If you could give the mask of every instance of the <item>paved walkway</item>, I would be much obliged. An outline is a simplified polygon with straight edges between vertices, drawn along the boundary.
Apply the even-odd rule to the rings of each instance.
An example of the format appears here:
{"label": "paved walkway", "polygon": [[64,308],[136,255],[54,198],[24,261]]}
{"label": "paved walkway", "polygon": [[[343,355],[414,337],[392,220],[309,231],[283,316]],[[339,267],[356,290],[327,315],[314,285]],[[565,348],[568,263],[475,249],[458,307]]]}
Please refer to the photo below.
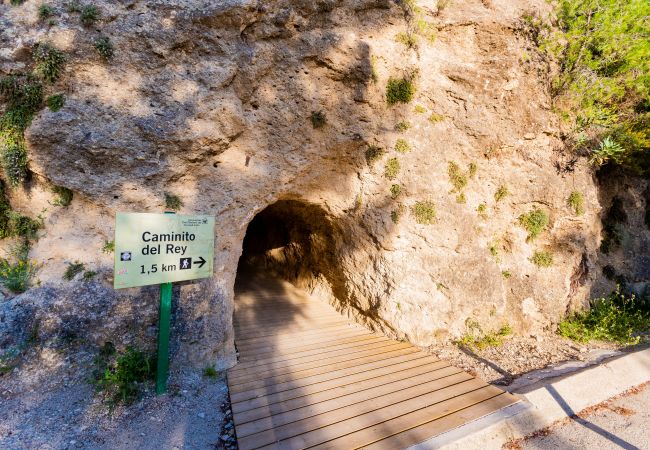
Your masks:
{"label": "paved walkway", "polygon": [[408,343],[394,341],[382,335],[373,333],[340,315],[335,309],[287,283],[267,278],[257,278],[236,294],[235,335],[240,362],[227,373],[239,449],[246,450],[261,448],[300,449],[306,448],[333,449],[367,448],[392,450],[405,448],[516,402],[515,397],[423,352]]}

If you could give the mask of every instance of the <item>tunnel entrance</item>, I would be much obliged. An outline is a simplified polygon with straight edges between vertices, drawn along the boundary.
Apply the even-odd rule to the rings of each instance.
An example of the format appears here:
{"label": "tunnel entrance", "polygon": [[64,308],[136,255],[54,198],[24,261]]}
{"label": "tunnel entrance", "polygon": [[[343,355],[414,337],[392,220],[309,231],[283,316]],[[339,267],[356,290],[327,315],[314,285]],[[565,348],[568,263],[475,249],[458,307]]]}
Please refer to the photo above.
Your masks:
{"label": "tunnel entrance", "polygon": [[299,287],[311,290],[318,284],[327,284],[335,297],[335,291],[344,283],[337,269],[337,249],[340,244],[340,230],[322,207],[318,205],[295,200],[280,200],[257,214],[249,224],[243,243],[243,250],[239,262],[237,274],[236,289],[241,289],[251,278],[261,274],[281,278]]}

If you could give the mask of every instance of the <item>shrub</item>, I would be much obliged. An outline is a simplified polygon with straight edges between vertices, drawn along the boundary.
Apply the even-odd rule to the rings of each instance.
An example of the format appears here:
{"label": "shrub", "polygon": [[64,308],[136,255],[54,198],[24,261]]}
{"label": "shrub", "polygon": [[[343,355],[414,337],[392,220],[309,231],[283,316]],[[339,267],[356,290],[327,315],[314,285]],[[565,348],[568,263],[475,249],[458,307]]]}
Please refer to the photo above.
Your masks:
{"label": "shrub", "polygon": [[519,216],[519,224],[526,229],[528,233],[528,239],[531,240],[537,238],[549,223],[549,218],[546,212],[538,208],[535,208],[527,214],[523,214]]}
{"label": "shrub", "polygon": [[105,61],[110,60],[114,55],[114,47],[109,37],[105,36],[97,38],[94,45],[101,58]]}
{"label": "shrub", "polygon": [[175,211],[180,210],[184,205],[181,199],[177,196],[173,194],[166,192],[164,193],[165,199],[165,205],[167,209]]}
{"label": "shrub", "polygon": [[396,142],[395,146],[395,150],[400,153],[405,153],[409,151],[411,149],[407,141],[403,139],[398,139]]}
{"label": "shrub", "polygon": [[155,378],[156,359],[152,357],[147,357],[143,351],[128,347],[122,354],[117,354],[114,347],[110,344],[105,346],[95,360],[94,381],[98,391],[104,392],[110,406],[112,407],[120,403],[131,404],[141,395],[143,383]]}
{"label": "shrub", "polygon": [[435,204],[430,201],[418,201],[412,206],[411,210],[417,223],[420,224],[434,224],[436,221],[436,211]]}
{"label": "shrub", "polygon": [[578,191],[572,191],[567,200],[568,206],[573,210],[576,215],[583,215],[585,211],[584,204],[584,197],[582,193]]}
{"label": "shrub", "polygon": [[397,209],[393,210],[391,213],[391,219],[393,223],[398,224],[403,214],[404,214],[405,208],[403,204],[399,204]]}
{"label": "shrub", "polygon": [[66,10],[70,13],[77,13],[81,12],[81,6],[78,1],[74,0],[69,2],[68,2],[66,6]]}
{"label": "shrub", "polygon": [[409,49],[413,49],[417,48],[418,44],[418,40],[416,35],[410,32],[400,32],[395,36],[395,40],[399,43],[403,44]]}
{"label": "shrub", "polygon": [[501,261],[499,253],[499,243],[500,242],[497,241],[490,243],[489,248],[490,253],[497,263]]}
{"label": "shrub", "polygon": [[21,138],[4,143],[2,150],[2,162],[3,168],[11,185],[16,187],[26,179],[28,171],[28,166],[27,151]]}
{"label": "shrub", "polygon": [[390,77],[386,87],[386,100],[389,105],[393,105],[397,103],[408,103],[413,99],[416,89],[412,77],[400,78],[401,79]]}
{"label": "shrub", "polygon": [[426,108],[421,105],[417,105],[414,107],[414,111],[419,114],[422,114],[426,112]]}
{"label": "shrub", "polygon": [[65,62],[65,58],[64,53],[48,43],[37,43],[32,57],[36,63],[35,72],[46,81],[53,83],[59,78]]}
{"label": "shrub", "polygon": [[71,281],[77,275],[85,270],[85,265],[78,261],[73,262],[69,263],[64,273],[63,278],[68,281]]}
{"label": "shrub", "polygon": [[46,20],[54,14],[54,9],[52,6],[45,4],[41,4],[38,9],[38,13],[40,21],[44,21]]}
{"label": "shrub", "polygon": [[508,189],[506,185],[501,185],[497,190],[494,195],[495,201],[499,202],[504,199],[504,198],[510,194]]}
{"label": "shrub", "polygon": [[15,263],[11,264],[8,260],[0,259],[0,281],[6,288],[15,293],[21,293],[27,291],[31,277],[37,268],[36,264],[25,259],[20,259]]}
{"label": "shrub", "polygon": [[480,218],[487,219],[487,204],[483,202],[484,203],[479,204],[477,208],[477,212]]}
{"label": "shrub", "polygon": [[51,111],[56,112],[58,111],[64,106],[65,102],[65,98],[63,94],[58,94],[50,96],[46,99],[46,103],[48,107]]}
{"label": "shrub", "polygon": [[513,330],[508,324],[503,325],[500,329],[486,333],[483,332],[478,324],[474,321],[469,321],[468,329],[470,330],[460,338],[456,343],[457,345],[482,350],[488,347],[497,347],[502,345],[504,341],[504,338],[512,334]]}
{"label": "shrub", "polygon": [[469,178],[473,178],[476,176],[478,169],[478,167],[476,163],[472,162],[468,165],[468,176]]}
{"label": "shrub", "polygon": [[203,376],[210,378],[214,378],[218,377],[219,373],[214,367],[209,366],[203,369]]}
{"label": "shrub", "polygon": [[510,271],[511,270],[505,270],[501,272],[503,277],[503,278],[507,279],[511,277],[512,275]]}
{"label": "shrub", "polygon": [[99,12],[98,8],[94,5],[86,5],[81,8],[80,13],[80,19],[81,23],[85,26],[89,26],[96,22],[99,16]]}
{"label": "shrub", "polygon": [[113,253],[115,249],[115,245],[114,241],[105,241],[103,246],[102,248],[102,252],[105,253]]}
{"label": "shrub", "polygon": [[465,204],[467,201],[466,196],[464,192],[460,192],[456,197],[456,202],[460,204]]}
{"label": "shrub", "polygon": [[368,165],[371,165],[383,157],[384,153],[385,153],[383,149],[377,146],[369,146],[365,152],[365,157]]}
{"label": "shrub", "polygon": [[398,184],[392,184],[390,190],[392,199],[396,199],[400,194],[402,189],[400,185]]}
{"label": "shrub", "polygon": [[551,253],[547,251],[535,251],[533,255],[530,260],[538,267],[549,267],[553,265],[553,257]]}
{"label": "shrub", "polygon": [[324,112],[322,111],[313,111],[311,114],[310,118],[314,129],[319,128],[320,128],[324,126],[327,122],[326,116]]}
{"label": "shrub", "polygon": [[67,188],[60,186],[55,186],[52,190],[57,196],[53,203],[56,206],[61,206],[66,207],[70,205],[72,201],[73,197],[73,191]]}
{"label": "shrub", "polygon": [[451,185],[452,184],[453,188],[452,192],[460,192],[466,187],[468,183],[468,179],[467,175],[463,174],[458,164],[452,161],[448,163],[448,174]]}
{"label": "shrub", "polygon": [[396,178],[400,170],[400,164],[398,159],[396,158],[391,158],[386,162],[384,174],[386,178],[391,179],[391,180]]}
{"label": "shrub", "polygon": [[640,306],[641,302],[634,295],[627,297],[618,289],[608,297],[595,300],[591,302],[591,308],[587,311],[577,312],[567,317],[559,323],[558,332],[561,336],[583,343],[593,340],[613,341],[622,344],[636,344],[640,341],[639,333],[650,331],[650,311]]}
{"label": "shrub", "polygon": [[433,113],[429,116],[428,120],[432,123],[437,123],[443,121],[445,118],[445,116],[439,114]]}
{"label": "shrub", "polygon": [[590,158],[590,163],[595,165],[600,166],[610,161],[617,161],[622,159],[625,149],[610,136],[608,136],[601,141],[598,148],[593,149]]}
{"label": "shrub", "polygon": [[404,132],[408,130],[411,126],[412,125],[408,122],[403,121],[398,123],[394,127],[396,131],[400,132]]}

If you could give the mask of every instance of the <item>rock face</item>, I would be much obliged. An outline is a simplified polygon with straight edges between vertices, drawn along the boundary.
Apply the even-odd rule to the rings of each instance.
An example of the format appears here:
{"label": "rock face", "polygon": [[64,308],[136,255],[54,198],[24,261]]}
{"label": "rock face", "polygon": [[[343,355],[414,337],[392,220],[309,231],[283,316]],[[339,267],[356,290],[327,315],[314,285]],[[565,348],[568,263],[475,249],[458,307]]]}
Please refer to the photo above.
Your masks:
{"label": "rock face", "polygon": [[[243,263],[262,265],[314,292],[363,323],[422,346],[461,335],[469,318],[488,330],[508,323],[524,334],[551,327],[570,309],[585,302],[597,277],[601,204],[594,174],[584,158],[574,159],[565,153],[548,91],[548,68],[519,24],[522,13],[547,9],[544,0],[472,0],[440,10],[435,1],[419,1],[424,19],[437,31],[434,43],[420,36],[417,48],[411,50],[395,39],[413,21],[400,5],[388,0],[255,1],[251,0],[97,1],[101,19],[90,27],[81,27],[78,15],[54,1],[58,24],[49,27],[37,19],[38,2],[30,0],[18,7],[0,6],[0,73],[30,69],[29,50],[36,41],[49,41],[67,54],[65,72],[51,92],[65,92],[65,106],[57,112],[43,110],[26,132],[34,187],[12,193],[13,207],[36,214],[51,201],[48,182],[74,190],[75,199],[69,208],[47,208],[45,230],[30,256],[44,263],[39,278],[43,286],[22,297],[68,296],[84,283],[61,281],[65,263],[78,260],[103,274],[93,285],[98,310],[112,311],[133,301],[149,305],[141,311],[142,327],[155,323],[155,293],[151,288],[117,293],[100,284],[110,283],[111,255],[101,254],[102,243],[111,239],[115,211],[163,212],[165,191],[179,196],[185,204],[180,213],[214,214],[217,220],[214,279],[181,285],[176,315],[177,363],[231,365],[234,360],[232,321],[234,283],[243,249]],[[386,104],[388,80],[414,76],[416,91],[411,103]],[[532,241],[517,219],[536,207],[549,214],[549,226]],[[114,58],[102,62],[92,44],[100,36],[109,36],[115,48]],[[431,224],[417,223],[416,206],[433,202],[437,216]],[[584,195],[586,213],[578,217],[566,204],[572,190]],[[552,252],[553,265],[545,269],[530,262],[535,250]],[[395,157],[400,168],[394,175],[384,168]],[[310,120],[317,111],[325,115],[324,125]],[[384,149],[373,162],[368,148]],[[494,196],[504,186],[509,195]],[[70,305],[82,318],[87,312]]]}

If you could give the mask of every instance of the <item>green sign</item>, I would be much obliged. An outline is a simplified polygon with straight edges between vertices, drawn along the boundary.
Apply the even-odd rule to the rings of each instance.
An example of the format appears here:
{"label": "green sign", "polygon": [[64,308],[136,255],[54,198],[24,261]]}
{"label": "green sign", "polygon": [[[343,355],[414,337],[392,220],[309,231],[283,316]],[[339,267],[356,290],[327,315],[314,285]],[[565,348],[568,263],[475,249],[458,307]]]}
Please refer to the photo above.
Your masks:
{"label": "green sign", "polygon": [[115,244],[114,283],[115,289],[211,277],[213,273],[214,230],[215,222],[212,216],[189,216],[170,214],[132,213],[116,213]]}

